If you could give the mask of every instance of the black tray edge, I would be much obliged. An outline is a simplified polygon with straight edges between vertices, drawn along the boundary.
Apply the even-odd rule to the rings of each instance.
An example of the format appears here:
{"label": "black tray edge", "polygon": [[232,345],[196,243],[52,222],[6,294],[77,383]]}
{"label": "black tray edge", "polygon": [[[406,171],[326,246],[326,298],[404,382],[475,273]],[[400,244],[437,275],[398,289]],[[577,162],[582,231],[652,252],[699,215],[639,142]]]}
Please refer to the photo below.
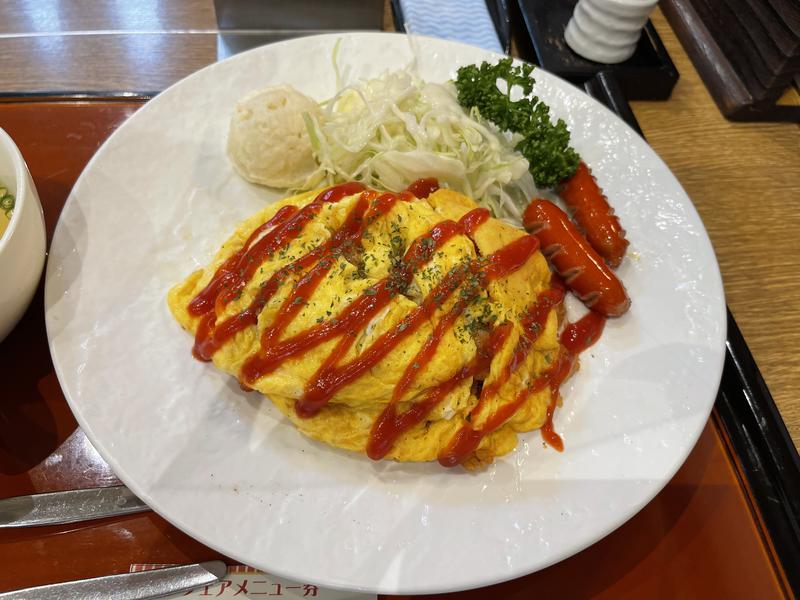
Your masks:
{"label": "black tray edge", "polygon": [[128,102],[147,101],[158,95],[158,91],[54,91],[20,92],[8,91],[10,92],[0,92],[0,103],[25,102],[55,102],[62,101],[103,100],[117,102]]}
{"label": "black tray edge", "polygon": [[800,597],[800,457],[753,357],[732,314],[728,311],[728,331],[724,369],[716,404],[717,411],[738,458],[774,548],[781,562],[785,576],[796,597]]}

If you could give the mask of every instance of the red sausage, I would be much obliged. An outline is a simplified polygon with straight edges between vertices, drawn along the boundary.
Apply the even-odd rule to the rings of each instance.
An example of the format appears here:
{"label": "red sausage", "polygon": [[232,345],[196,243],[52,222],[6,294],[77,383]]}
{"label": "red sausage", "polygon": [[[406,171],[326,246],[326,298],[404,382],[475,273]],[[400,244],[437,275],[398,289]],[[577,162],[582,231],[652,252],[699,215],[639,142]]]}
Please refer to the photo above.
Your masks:
{"label": "red sausage", "polygon": [[556,270],[564,279],[567,286],[590,308],[606,316],[619,316],[626,312],[631,304],[624,286],[569,219],[565,212],[552,203],[545,200],[534,199],[525,210],[523,221],[525,228],[537,237],[545,255]]}
{"label": "red sausage", "polygon": [[562,184],[559,191],[573,218],[585,235],[589,243],[610,266],[616,267],[620,264],[629,243],[625,238],[625,232],[594,178],[588,166],[581,161],[574,175]]}

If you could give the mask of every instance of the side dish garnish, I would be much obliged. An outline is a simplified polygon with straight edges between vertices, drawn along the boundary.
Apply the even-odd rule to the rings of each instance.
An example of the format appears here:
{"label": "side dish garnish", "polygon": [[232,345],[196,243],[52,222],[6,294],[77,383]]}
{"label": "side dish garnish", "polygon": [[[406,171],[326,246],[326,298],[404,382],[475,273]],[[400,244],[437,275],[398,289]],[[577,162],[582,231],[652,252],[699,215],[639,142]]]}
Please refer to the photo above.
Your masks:
{"label": "side dish garnish", "polygon": [[419,177],[435,177],[444,186],[476,199],[496,216],[510,218],[518,223],[525,204],[536,192],[527,160],[515,150],[516,137],[504,135],[491,123],[475,118],[459,105],[453,85],[426,82],[407,70],[399,70],[346,86],[324,104],[321,116],[307,115],[307,123],[314,154],[320,165],[314,184],[355,180],[371,187],[399,192]]}
{"label": "side dish garnish", "polygon": [[289,86],[278,86],[249,94],[237,102],[230,123],[227,146],[228,156],[240,175],[251,182],[282,188],[299,188],[305,186],[317,168],[305,124],[303,115],[320,113],[320,108],[316,102]]}
{"label": "side dish garnish", "polygon": [[[459,68],[455,82],[459,103],[468,109],[476,108],[481,117],[490,121],[503,131],[509,131],[522,136],[514,147],[528,160],[530,170],[538,187],[551,188],[574,174],[580,159],[574,149],[569,146],[570,134],[563,120],[551,121],[549,107],[537,97],[532,95],[535,81],[531,74],[534,67],[529,64],[514,66],[511,58],[506,58],[493,65],[487,62]],[[517,89],[521,97],[513,99],[512,94]],[[498,85],[498,81],[502,82],[502,91]]]}

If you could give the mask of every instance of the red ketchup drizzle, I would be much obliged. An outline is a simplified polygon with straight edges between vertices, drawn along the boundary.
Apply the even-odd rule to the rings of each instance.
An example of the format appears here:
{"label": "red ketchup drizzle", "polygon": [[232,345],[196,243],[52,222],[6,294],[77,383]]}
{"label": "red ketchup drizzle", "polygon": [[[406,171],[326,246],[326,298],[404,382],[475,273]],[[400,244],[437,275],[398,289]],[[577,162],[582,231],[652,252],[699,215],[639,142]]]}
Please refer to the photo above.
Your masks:
{"label": "red ketchup drizzle", "polygon": [[553,420],[556,406],[560,397],[558,390],[563,382],[571,373],[577,356],[596,342],[602,333],[606,320],[604,316],[598,313],[591,311],[577,321],[566,326],[560,337],[562,351],[556,364],[549,375],[549,384],[553,392],[548,408],[545,422],[541,429],[542,439],[557,451],[563,451],[563,442],[560,436],[554,431]]}
{"label": "red ketchup drizzle", "polygon": [[565,349],[571,354],[575,356],[586,350],[595,343],[602,333],[605,325],[606,319],[602,314],[591,311],[577,321],[566,326],[560,337],[560,342]]}
{"label": "red ketchup drizzle", "polygon": [[[400,435],[423,420],[440,401],[462,381],[476,373],[475,366],[484,367],[483,363],[463,368],[450,380],[439,385],[421,401],[414,404],[404,413],[397,415],[396,405],[411,385],[416,376],[431,359],[443,337],[471,302],[491,280],[506,276],[521,267],[538,248],[538,242],[531,236],[523,236],[489,256],[485,264],[478,260],[471,263],[468,270],[478,275],[460,294],[459,298],[447,314],[438,321],[432,333],[415,356],[409,363],[394,389],[392,399],[374,424],[367,446],[367,453],[370,458],[379,459],[386,455]],[[458,223],[471,234],[489,215],[485,209],[476,209],[463,216]],[[504,330],[504,340],[510,330]],[[491,337],[496,345],[498,338]],[[501,346],[491,346],[496,350]]]}
{"label": "red ketchup drizzle", "polygon": [[397,439],[404,433],[426,418],[439,403],[463,381],[488,369],[493,356],[500,350],[511,330],[511,323],[505,323],[492,330],[485,345],[477,350],[476,356],[470,364],[461,368],[455,376],[433,388],[421,401],[415,403],[405,412],[398,414],[394,400],[387,406],[373,426],[366,450],[369,457],[376,460],[384,457],[392,448]]}
{"label": "red ketchup drizzle", "polygon": [[484,208],[476,208],[465,214],[459,221],[462,225],[467,235],[472,236],[477,228],[489,218],[490,212]]}
{"label": "red ketchup drizzle", "polygon": [[504,367],[499,376],[491,383],[484,386],[481,395],[481,400],[472,411],[473,416],[477,415],[482,408],[482,403],[486,403],[488,399],[495,395],[524,361],[528,353],[544,328],[551,310],[563,300],[563,292],[553,289],[549,289],[540,293],[535,304],[529,307],[521,321],[524,333],[520,337],[509,361]]}
{"label": "red ketchup drizzle", "polygon": [[[541,428],[541,434],[544,441],[558,451],[563,451],[563,439],[554,431],[553,418],[559,399],[559,387],[572,371],[577,355],[595,343],[602,332],[606,317],[594,312],[590,312],[578,321],[567,325],[560,337],[562,349],[555,362],[547,372],[532,382],[528,388],[519,392],[513,402],[503,405],[488,418],[479,430],[465,425],[454,437],[439,457],[440,464],[450,467],[459,464],[476,450],[484,436],[498,428],[516,412],[531,395],[550,386],[552,397],[547,409],[545,422]],[[497,391],[513,370],[515,363],[519,362],[517,354],[523,352],[522,340],[529,336],[538,335],[542,329],[550,310],[563,299],[564,289],[559,286],[542,293],[521,323],[529,333],[521,339],[499,378],[491,384],[484,387],[481,398],[471,414],[478,413],[482,402]],[[528,347],[536,340],[533,336]]]}
{"label": "red ketchup drizzle", "polygon": [[262,348],[269,348],[279,339],[280,335],[293,320],[335,263],[335,256],[342,253],[348,244],[359,242],[361,238],[363,219],[370,205],[369,198],[362,194],[342,225],[332,236],[326,245],[323,256],[294,286],[291,292],[284,301],[273,323],[263,331],[261,342]]}
{"label": "red ketchup drizzle", "polygon": [[406,191],[409,192],[419,199],[423,199],[428,197],[432,193],[439,189],[439,184],[437,178],[421,178],[413,182],[408,186]]}
{"label": "red ketchup drizzle", "polygon": [[[432,300],[432,294],[425,298],[422,304],[411,312],[393,328],[383,334],[368,348],[360,354],[358,358],[344,365],[335,365],[327,361],[310,381],[302,398],[298,400],[295,407],[298,415],[302,417],[310,417],[316,415],[323,406],[327,403],[334,393],[373,367],[403,340],[416,330],[419,326],[433,315],[437,303]],[[435,294],[442,298],[447,298],[460,284],[466,274],[465,270],[449,273],[435,289]],[[359,328],[367,325],[367,319],[354,324]],[[389,294],[386,294],[388,303]]]}
{"label": "red ketchup drizzle", "polygon": [[[480,292],[481,288],[479,284],[484,282],[476,279],[469,288],[462,291],[459,299],[448,313],[437,323],[431,336],[427,339],[422,348],[408,365],[393,391],[393,403],[399,401],[411,385],[422,365],[427,364],[434,354],[443,336],[463,312],[469,304]],[[470,235],[485,218],[480,219],[486,209],[476,209],[464,215],[459,221],[459,226]],[[474,262],[467,268],[473,273],[478,273],[478,263]],[[477,219],[474,213],[479,214]]]}
{"label": "red ketchup drizzle", "polygon": [[[452,269],[431,291],[423,300],[421,305],[412,311],[392,329],[382,335],[356,359],[347,364],[328,368],[323,367],[310,382],[303,397],[296,404],[297,414],[302,417],[313,416],[325,405],[335,392],[373,367],[404,339],[414,331],[424,322],[431,318],[435,311],[460,285],[463,280],[470,274],[479,276],[481,284],[507,275],[521,267],[538,248],[538,241],[532,236],[524,236],[500,249],[488,257],[486,264],[479,260],[474,261],[466,268]],[[409,365],[413,367],[413,360]]]}
{"label": "red ketchup drizzle", "polygon": [[[348,183],[332,187],[319,194],[315,200],[298,211],[295,207],[282,207],[272,219],[255,230],[243,247],[219,268],[209,284],[193,299],[188,308],[189,313],[203,317],[196,333],[193,354],[198,359],[208,361],[221,346],[236,333],[257,322],[258,315],[286,277],[293,271],[299,271],[309,267],[327,249],[327,245],[320,246],[291,265],[286,266],[275,273],[259,292],[248,308],[223,322],[221,326],[215,327],[217,304],[223,296],[229,301],[235,297],[270,255],[298,237],[307,223],[320,211],[324,203],[333,203],[365,189],[361,183]],[[270,227],[274,227],[259,239],[259,235]]]}
{"label": "red ketchup drizzle", "polygon": [[555,363],[549,372],[539,378],[541,389],[547,386],[551,388],[551,399],[547,408],[545,421],[540,430],[542,438],[546,443],[559,452],[563,451],[563,439],[555,432],[553,424],[553,417],[560,398],[559,387],[572,371],[574,363],[575,356],[565,352],[561,352],[558,357]]}
{"label": "red ketchup drizzle", "polygon": [[[521,322],[523,333],[520,337],[508,362],[496,379],[483,387],[479,401],[470,413],[470,423],[475,418],[499,391],[512,375],[524,362],[527,355],[544,328],[551,310],[563,300],[563,291],[558,289],[548,289],[539,294],[535,303],[529,307]],[[518,410],[530,395],[543,389],[544,385],[537,379],[529,388],[519,392],[512,402],[504,405],[488,417],[478,430],[467,424],[459,430],[438,458],[440,464],[450,467],[461,463],[478,447],[483,437],[499,427]]]}
{"label": "red ketchup drizzle", "polygon": [[[414,240],[406,252],[402,265],[389,276],[370,288],[343,309],[335,318],[279,342],[248,360],[244,366],[241,375],[245,381],[252,382],[274,370],[286,359],[299,355],[316,346],[343,333],[360,330],[410,282],[414,272],[429,261],[435,251],[460,231],[458,225],[451,221],[444,221],[436,225],[426,234]],[[346,351],[354,340],[354,336],[347,335],[316,374],[315,379],[326,373],[341,356],[340,350]],[[398,341],[406,336],[404,321],[395,328]],[[389,330],[376,344],[389,335],[395,330]],[[298,414],[304,413],[299,409]]]}
{"label": "red ketchup drizzle", "polygon": [[365,221],[369,224],[390,211],[395,202],[400,201],[411,201],[414,199],[413,195],[406,191],[397,194],[391,193],[384,193],[377,196],[372,202],[365,216]]}
{"label": "red ketchup drizzle", "polygon": [[231,287],[232,282],[238,283],[244,275],[239,276],[238,272],[248,264],[248,260],[252,255],[255,260],[256,248],[251,248],[251,244],[266,230],[283,224],[296,213],[297,208],[293,206],[284,206],[268,221],[254,230],[242,248],[230,257],[219,267],[214,276],[207,285],[188,305],[188,312],[195,316],[203,315],[212,307],[216,299],[224,289]]}

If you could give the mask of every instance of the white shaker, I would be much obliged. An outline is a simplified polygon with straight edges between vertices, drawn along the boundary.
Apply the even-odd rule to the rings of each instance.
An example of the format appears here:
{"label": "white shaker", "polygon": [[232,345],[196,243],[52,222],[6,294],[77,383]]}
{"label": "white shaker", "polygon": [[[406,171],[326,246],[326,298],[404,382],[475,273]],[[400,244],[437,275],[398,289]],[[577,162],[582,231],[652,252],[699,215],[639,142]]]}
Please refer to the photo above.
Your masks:
{"label": "white shaker", "polygon": [[650,13],[657,4],[657,0],[579,0],[565,31],[565,40],[572,50],[583,57],[597,62],[610,64],[622,62],[631,57],[634,52],[644,26]]}

